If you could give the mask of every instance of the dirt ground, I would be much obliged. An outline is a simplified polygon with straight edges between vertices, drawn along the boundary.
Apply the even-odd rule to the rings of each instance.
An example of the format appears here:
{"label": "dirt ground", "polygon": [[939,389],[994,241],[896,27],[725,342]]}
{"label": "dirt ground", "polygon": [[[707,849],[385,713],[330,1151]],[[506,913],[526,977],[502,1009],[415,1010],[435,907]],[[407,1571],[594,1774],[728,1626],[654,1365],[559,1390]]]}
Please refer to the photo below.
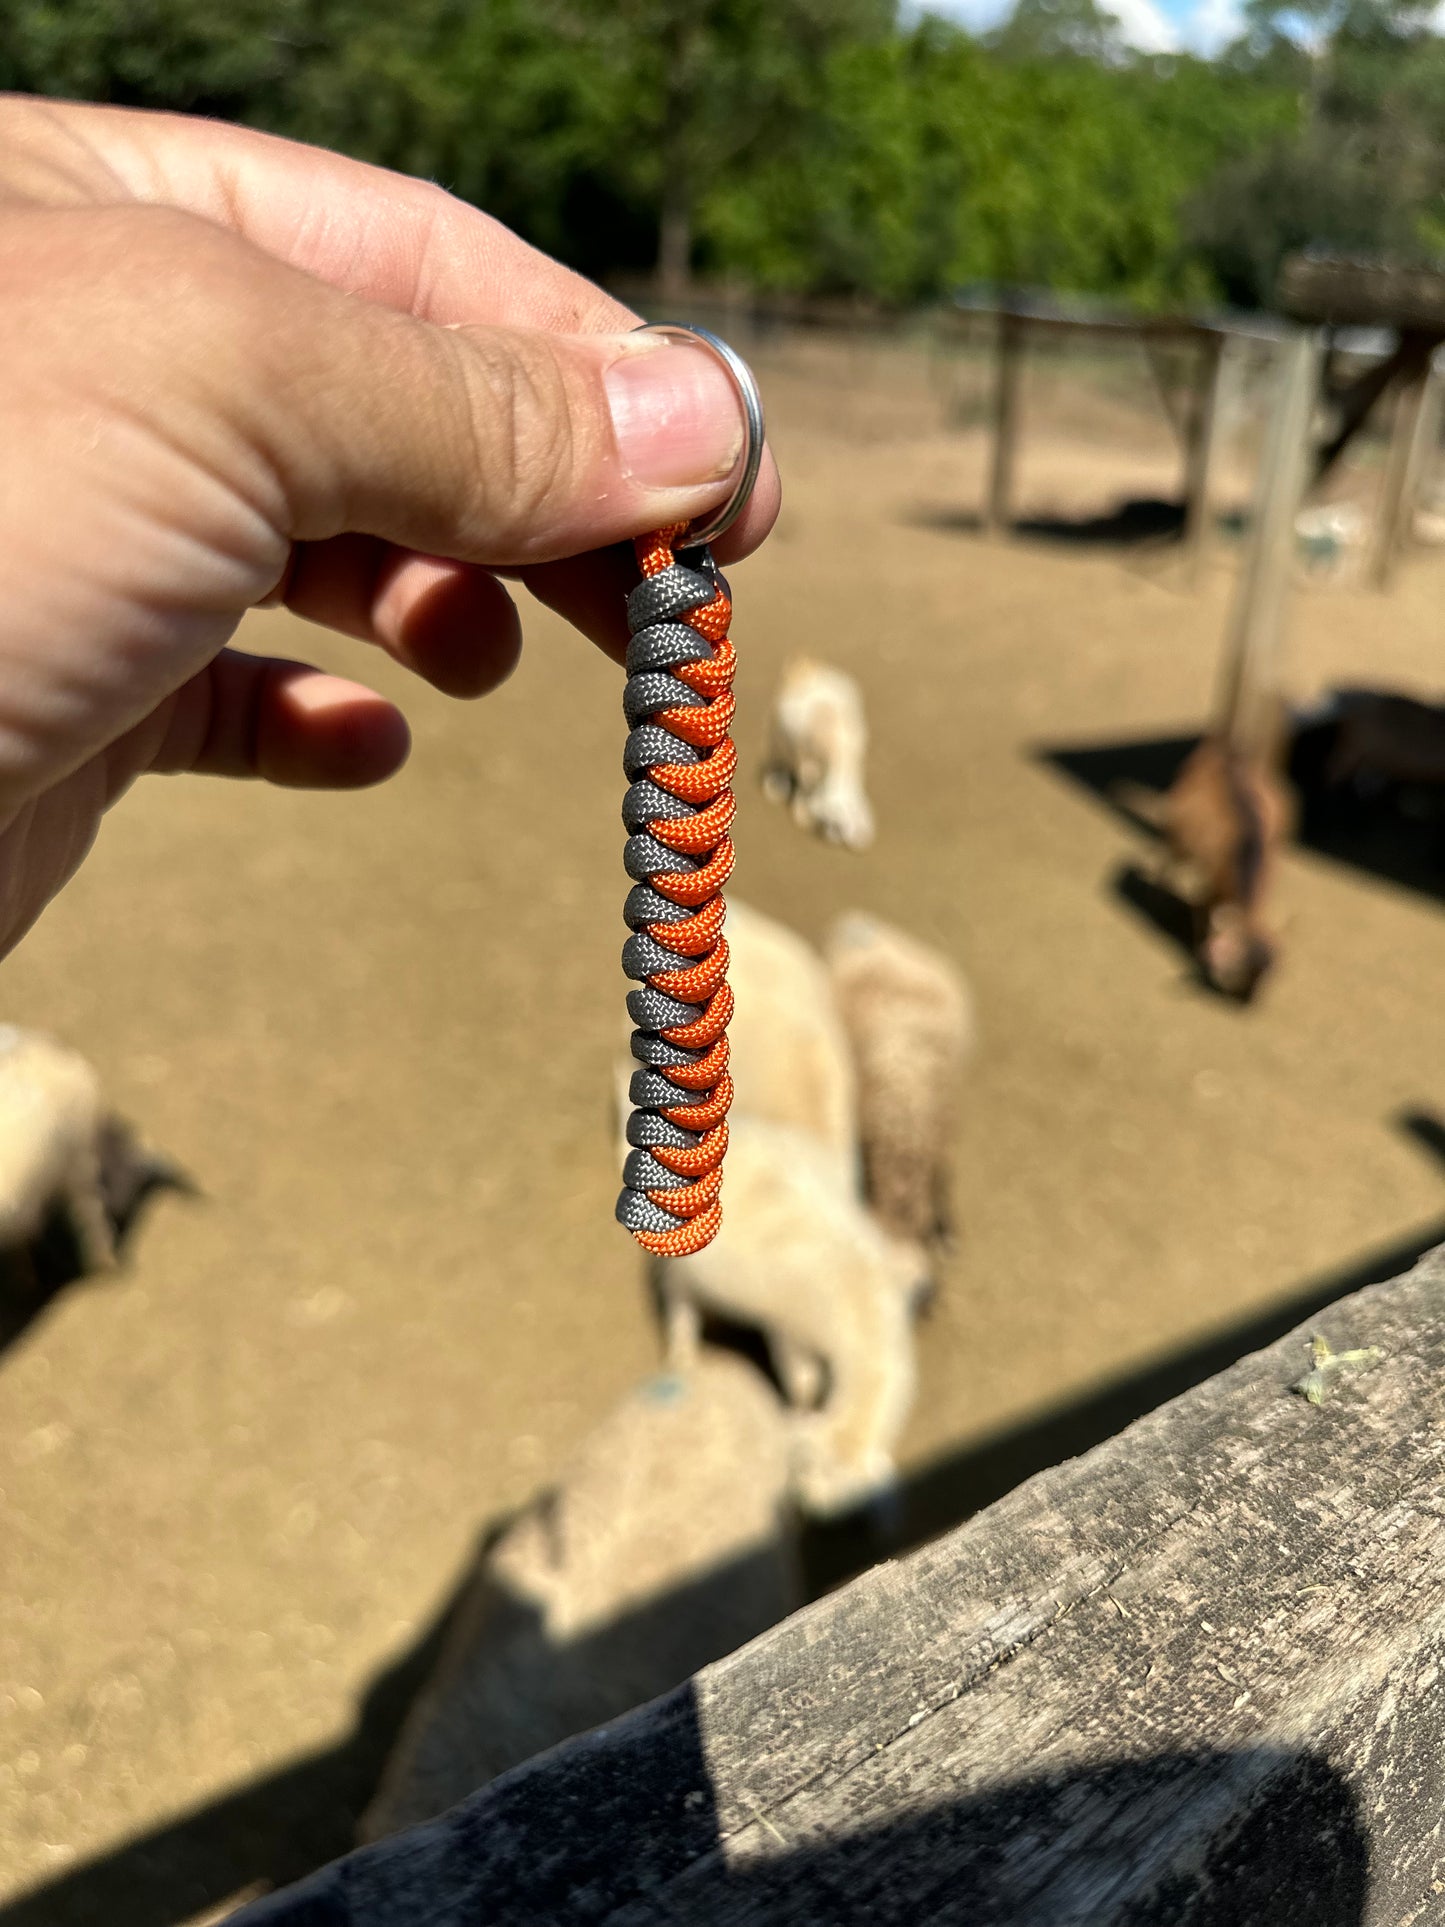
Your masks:
{"label": "dirt ground", "polygon": [[[87,869],[0,973],[0,1014],[57,1031],[98,1063],[119,1105],[192,1172],[204,1195],[156,1200],[120,1276],[68,1291],[0,1356],[0,1927],[168,1927],[340,1848],[369,1776],[389,1689],[362,1698],[426,1633],[484,1524],[528,1496],[656,1355],[635,1248],[614,1226],[609,1061],[621,1009],[620,673],[535,611],[527,660],[510,686],[481,707],[458,707],[371,664],[414,720],[413,762],[388,789],[345,800],[178,779],[150,781],[116,810]],[[995,1450],[1190,1348],[1223,1343],[1333,1274],[1384,1275],[1390,1247],[1445,1234],[1445,1167],[1398,1117],[1445,1105],[1445,922],[1437,896],[1303,850],[1289,855],[1280,896],[1288,958],[1260,1005],[1243,1013],[1196,990],[1177,951],[1110,882],[1148,843],[1043,751],[1187,734],[1206,714],[1234,575],[1227,548],[1192,593],[1174,551],[1040,538],[988,546],[967,530],[984,469],[979,429],[949,429],[922,359],[776,349],[760,358],[789,499],[774,542],[735,574],[743,768],[757,767],[766,697],[784,657],[802,649],[847,666],[867,693],[879,842],[861,859],[809,843],[743,784],[737,893],[815,934],[842,907],[865,905],[948,950],[974,983],[984,1040],[967,1089],[957,1169],[960,1253],[922,1340],[922,1391],[906,1459],[956,1517]],[[1335,677],[1445,683],[1445,560],[1418,555],[1389,600],[1347,587],[1310,588],[1296,602],[1292,680],[1301,693]],[[1178,464],[1145,399],[1037,406],[1020,485],[1030,514],[1087,517],[1124,495],[1170,494]],[[354,665],[357,651],[274,614],[248,624],[248,645]],[[536,779],[559,688],[569,692],[567,777],[546,798]]]}

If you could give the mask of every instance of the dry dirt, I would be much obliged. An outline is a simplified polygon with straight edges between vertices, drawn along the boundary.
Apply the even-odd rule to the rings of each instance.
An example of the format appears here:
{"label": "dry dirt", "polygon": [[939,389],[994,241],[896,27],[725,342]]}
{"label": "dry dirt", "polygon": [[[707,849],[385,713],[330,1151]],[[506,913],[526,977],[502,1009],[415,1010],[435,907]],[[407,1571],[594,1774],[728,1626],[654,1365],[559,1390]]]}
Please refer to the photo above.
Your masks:
{"label": "dry dirt", "polygon": [[[165,1927],[338,1848],[375,1760],[351,1734],[361,1696],[425,1632],[485,1522],[526,1497],[656,1355],[634,1248],[613,1225],[608,1063],[620,1009],[619,672],[535,611],[525,665],[497,698],[459,708],[375,663],[376,682],[405,699],[417,736],[412,764],[388,789],[344,800],[187,780],[150,781],[116,810],[87,869],[0,973],[0,1013],[59,1032],[99,1064],[119,1105],[190,1169],[205,1195],[156,1202],[119,1277],[67,1291],[0,1359],[0,1927]],[[1170,944],[1115,897],[1108,880],[1144,841],[1036,753],[1041,746],[1176,735],[1206,713],[1234,573],[1225,553],[1193,594],[1173,552],[1021,541],[988,547],[956,524],[978,500],[984,446],[977,429],[947,433],[924,364],[864,353],[773,353],[761,359],[790,497],[774,542],[736,574],[743,767],[757,765],[765,700],[783,657],[800,648],[846,665],[867,692],[880,840],[861,860],[811,844],[744,786],[738,892],[813,934],[841,907],[866,905],[949,950],[975,984],[984,1041],[968,1085],[958,1163],[959,1254],[924,1341],[911,1467],[957,1455],[1281,1303],[1317,1276],[1426,1230],[1445,1213],[1445,1168],[1394,1122],[1402,1107],[1443,1103],[1445,927],[1438,900],[1299,851],[1284,866],[1287,962],[1261,1005],[1243,1013],[1194,990]],[[1294,686],[1352,674],[1426,685],[1442,681],[1444,563],[1421,555],[1388,601],[1346,587],[1307,591],[1294,610]],[[1056,386],[1046,434],[1030,438],[1021,475],[1026,507],[1082,514],[1174,487],[1176,460],[1144,403],[1063,407]],[[249,645],[354,664],[357,651],[276,614],[248,625]],[[547,766],[557,691],[569,694],[566,772]]]}

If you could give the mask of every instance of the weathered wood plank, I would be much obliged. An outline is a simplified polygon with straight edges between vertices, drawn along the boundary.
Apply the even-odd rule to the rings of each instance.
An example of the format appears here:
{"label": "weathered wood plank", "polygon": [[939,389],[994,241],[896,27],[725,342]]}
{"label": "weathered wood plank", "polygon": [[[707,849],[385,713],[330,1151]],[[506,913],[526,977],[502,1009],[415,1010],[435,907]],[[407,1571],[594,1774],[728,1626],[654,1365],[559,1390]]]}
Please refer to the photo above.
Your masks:
{"label": "weathered wood plank", "polygon": [[1439,437],[1441,377],[1429,358],[1398,385],[1397,409],[1375,517],[1369,575],[1373,587],[1386,590],[1392,585],[1401,556],[1410,543],[1422,472]]}
{"label": "weathered wood plank", "polygon": [[1199,347],[1197,368],[1186,427],[1185,502],[1184,542],[1189,580],[1194,587],[1199,584],[1214,531],[1214,491],[1224,433],[1232,424],[1234,387],[1240,367],[1238,355],[1231,354],[1227,337],[1208,337]]}
{"label": "weathered wood plank", "polygon": [[1287,257],[1282,265],[1276,291],[1276,306],[1293,320],[1309,324],[1417,329],[1445,336],[1445,275],[1439,269],[1299,253]]}
{"label": "weathered wood plank", "polygon": [[735,1924],[959,1923],[1377,1927],[1445,1918],[1445,1491],[1445,1251],[1400,1280],[1356,1294],[1312,1323],[1337,1349],[1380,1346],[1385,1360],[1314,1407],[1288,1390],[1309,1363],[1303,1330],[1196,1389],[1086,1456],[1045,1473],[943,1540],[821,1601],[654,1705],[516,1770],[435,1824],[363,1852],[241,1917],[251,1927],[461,1927],[461,1923]]}
{"label": "weathered wood plank", "polygon": [[1218,732],[1231,746],[1258,763],[1268,762],[1278,732],[1284,634],[1295,561],[1295,524],[1305,486],[1311,422],[1319,387],[1321,348],[1317,335],[1300,332],[1282,341],[1278,356],[1277,388],[1257,482],[1249,548],[1237,592],[1218,701]]}

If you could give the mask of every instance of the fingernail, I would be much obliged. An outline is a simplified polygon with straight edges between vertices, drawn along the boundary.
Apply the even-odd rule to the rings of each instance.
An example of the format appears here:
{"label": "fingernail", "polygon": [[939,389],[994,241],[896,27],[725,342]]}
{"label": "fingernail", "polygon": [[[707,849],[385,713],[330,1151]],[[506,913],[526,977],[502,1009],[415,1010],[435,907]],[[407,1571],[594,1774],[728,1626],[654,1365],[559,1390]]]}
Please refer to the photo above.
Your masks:
{"label": "fingernail", "polygon": [[717,360],[707,350],[665,341],[623,355],[606,370],[605,383],[617,446],[626,474],[647,486],[665,488],[696,486],[723,479],[733,472],[742,453],[743,425],[738,399],[731,381]]}

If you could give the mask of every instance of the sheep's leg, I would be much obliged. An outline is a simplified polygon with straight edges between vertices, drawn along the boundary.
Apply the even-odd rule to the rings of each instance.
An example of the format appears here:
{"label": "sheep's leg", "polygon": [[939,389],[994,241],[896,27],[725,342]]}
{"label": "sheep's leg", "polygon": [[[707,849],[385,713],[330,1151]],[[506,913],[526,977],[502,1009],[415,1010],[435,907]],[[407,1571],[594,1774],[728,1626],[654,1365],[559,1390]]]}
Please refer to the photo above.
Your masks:
{"label": "sheep's leg", "polygon": [[1158,847],[1155,861],[1151,868],[1151,881],[1159,888],[1168,890],[1177,895],[1182,893],[1186,863],[1180,851],[1172,845],[1166,836]]}
{"label": "sheep's leg", "polygon": [[665,1273],[658,1287],[661,1307],[664,1355],[667,1368],[676,1371],[685,1371],[696,1365],[702,1345],[702,1312],[697,1302],[680,1284]]}
{"label": "sheep's leg", "polygon": [[789,1405],[797,1411],[815,1411],[823,1401],[829,1375],[826,1363],[817,1353],[784,1334],[774,1332],[769,1335],[769,1353]]}
{"label": "sheep's leg", "polygon": [[77,1156],[63,1194],[65,1206],[76,1241],[78,1254],[86,1274],[107,1270],[115,1265],[117,1256],[115,1230],[103,1200],[99,1162],[92,1153]]}
{"label": "sheep's leg", "polygon": [[782,760],[771,760],[763,768],[761,774],[761,788],[766,799],[778,804],[785,804],[791,801],[796,786],[793,772]]}
{"label": "sheep's leg", "polygon": [[817,804],[819,795],[826,781],[827,771],[814,755],[809,754],[795,757],[790,770],[791,785],[790,792],[791,814],[796,824],[807,831],[818,828]]}

